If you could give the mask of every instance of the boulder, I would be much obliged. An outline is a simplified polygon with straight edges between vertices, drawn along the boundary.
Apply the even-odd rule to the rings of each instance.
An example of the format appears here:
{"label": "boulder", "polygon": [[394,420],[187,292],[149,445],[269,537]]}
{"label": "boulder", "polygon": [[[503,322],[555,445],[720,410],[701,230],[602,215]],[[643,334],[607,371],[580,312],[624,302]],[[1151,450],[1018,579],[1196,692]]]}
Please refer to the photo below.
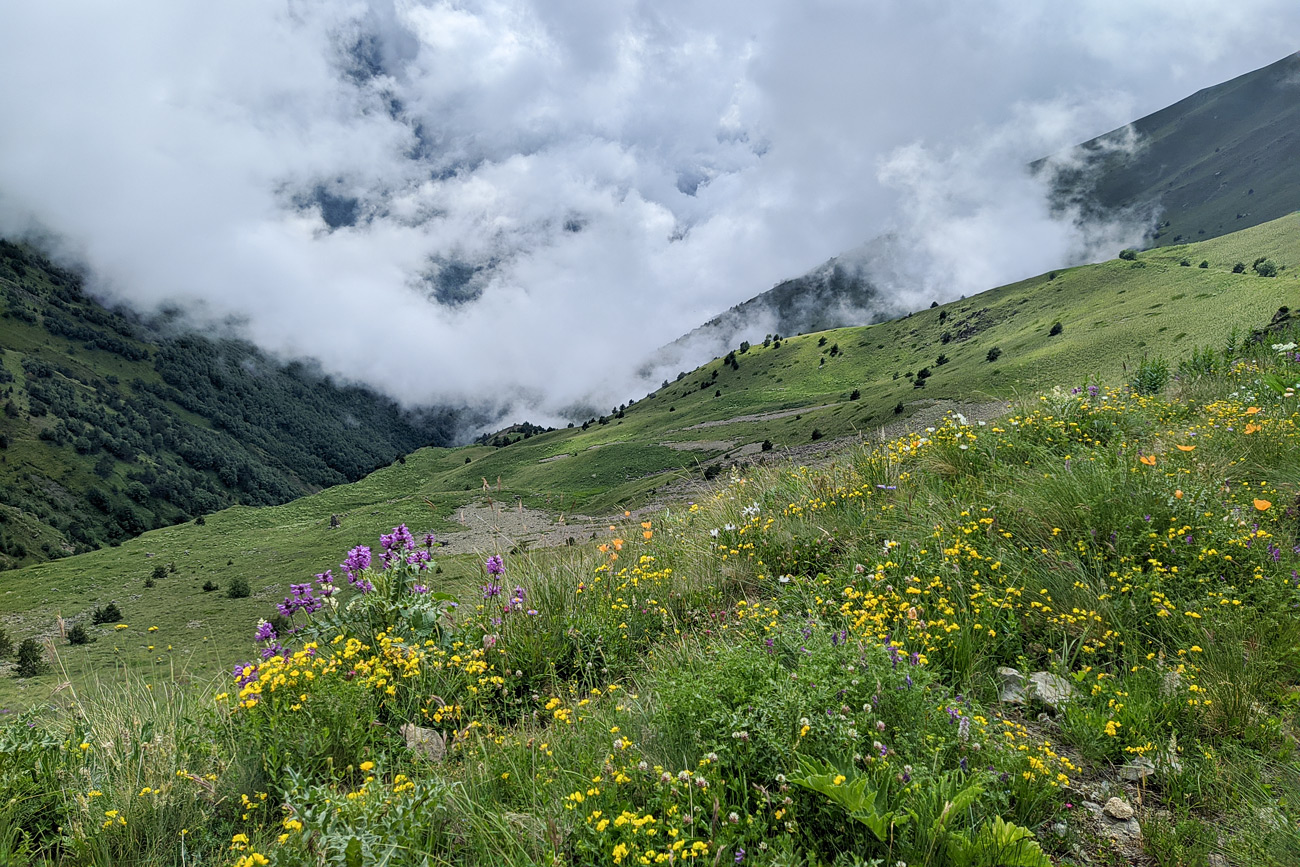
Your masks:
{"label": "boulder", "polygon": [[1024,689],[1024,676],[1016,669],[1004,666],[996,668],[996,673],[999,683],[1000,690],[999,701],[1006,704],[1024,704],[1026,700]]}
{"label": "boulder", "polygon": [[1058,711],[1061,705],[1069,701],[1073,696],[1075,690],[1067,678],[1045,671],[1029,674],[1027,690],[1030,697],[1038,700],[1054,712]]}
{"label": "boulder", "polygon": [[446,752],[446,742],[444,736],[436,730],[419,726],[411,723],[402,724],[400,731],[405,740],[407,747],[418,754],[436,763],[441,763],[444,759]]}
{"label": "boulder", "polygon": [[[1082,806],[1095,816],[1101,834],[1115,842],[1125,852],[1140,852],[1141,827],[1130,805],[1118,798],[1111,797],[1104,807],[1090,801],[1083,801]],[[1127,818],[1120,819],[1111,815],[1112,810],[1121,815],[1127,812]]]}
{"label": "boulder", "polygon": [[1103,812],[1110,818],[1121,821],[1131,819],[1134,815],[1134,810],[1127,802],[1117,797],[1111,797],[1106,803],[1103,808]]}

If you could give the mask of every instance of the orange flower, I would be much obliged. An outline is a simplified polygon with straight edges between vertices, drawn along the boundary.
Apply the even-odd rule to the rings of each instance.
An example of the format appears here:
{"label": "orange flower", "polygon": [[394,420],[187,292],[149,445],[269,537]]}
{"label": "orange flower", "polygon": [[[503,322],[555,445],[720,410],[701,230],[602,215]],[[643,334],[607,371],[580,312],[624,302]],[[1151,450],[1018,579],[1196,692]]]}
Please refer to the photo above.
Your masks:
{"label": "orange flower", "polygon": [[1252,406],[1245,410],[1246,414],[1251,415],[1256,414],[1261,411],[1259,407]]}
{"label": "orange flower", "polygon": [[623,546],[624,542],[621,538],[616,538],[612,540],[613,547],[617,550],[621,550]]}
{"label": "orange flower", "polygon": [[1154,466],[1156,462],[1156,459],[1154,455],[1145,455],[1139,457],[1140,462],[1148,466]]}
{"label": "orange flower", "polygon": [[653,531],[649,530],[645,530],[643,533],[643,537],[647,541],[651,539],[653,535]]}
{"label": "orange flower", "polygon": [[1176,448],[1184,452],[1190,452],[1194,450],[1196,446],[1178,444],[1180,445],[1176,445]]}
{"label": "orange flower", "polygon": [[1270,508],[1272,504],[1270,501],[1257,498],[1253,500],[1253,504],[1256,509],[1260,511],[1264,511]]}
{"label": "orange flower", "polygon": [[652,525],[652,521],[641,522],[642,529],[651,529]]}
{"label": "orange flower", "polygon": [[1181,489],[1177,489],[1174,493],[1175,499],[1182,499],[1184,495],[1183,491]]}
{"label": "orange flower", "polygon": [[1261,425],[1259,425],[1252,423],[1248,423],[1244,429],[1244,434],[1249,435],[1259,431],[1263,429]]}

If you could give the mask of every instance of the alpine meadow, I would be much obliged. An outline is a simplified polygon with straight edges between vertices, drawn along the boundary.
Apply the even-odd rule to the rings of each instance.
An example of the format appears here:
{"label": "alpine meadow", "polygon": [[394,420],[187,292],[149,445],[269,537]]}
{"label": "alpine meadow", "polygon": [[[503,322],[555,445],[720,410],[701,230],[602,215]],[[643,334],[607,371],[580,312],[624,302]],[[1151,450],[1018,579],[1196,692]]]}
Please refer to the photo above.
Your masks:
{"label": "alpine meadow", "polygon": [[[901,222],[875,221],[878,239],[831,260],[810,245],[796,271],[675,340],[619,294],[661,280],[664,309],[696,296],[673,294],[677,259],[638,258],[620,244],[643,229],[669,239],[706,281],[724,270],[727,232],[752,239],[754,261],[777,255],[742,218],[797,188],[808,239],[842,216],[821,173],[854,172],[862,157],[760,173],[790,153],[780,94],[837,49],[828,11],[801,10],[789,40],[817,38],[781,67],[765,6],[741,39],[717,21],[680,35],[681,10],[576,12],[429,2],[288,9],[252,47],[285,58],[286,91],[262,79],[265,57],[225,79],[175,57],[139,85],[180,130],[226,132],[197,168],[146,176],[181,191],[190,172],[255,178],[258,161],[285,161],[265,198],[286,234],[252,223],[221,224],[191,249],[196,285],[270,267],[276,276],[197,299],[123,284],[166,285],[168,249],[136,260],[133,245],[169,221],[142,214],[155,190],[123,187],[122,235],[48,211],[15,213],[27,187],[0,169],[0,549],[0,865],[229,867],[773,865],[777,867],[1292,867],[1300,863],[1300,181],[1295,172],[1300,54],[1225,81],[1055,156],[1026,161],[1017,147],[1005,170],[1044,197],[1014,226],[992,204],[945,226],[957,271],[1001,257],[1004,285],[962,294]],[[1206,45],[1264,37],[1239,22],[1193,46],[1152,41],[1149,66],[1085,4],[1080,19],[1026,17],[989,41],[1052,37],[1033,50],[1106,74],[1100,99],[1120,102],[1122,83],[1220,63]],[[977,68],[1012,64],[936,29],[973,78],[951,122],[994,141],[993,118],[1047,104],[1038,126],[1075,132],[1072,78],[996,97]],[[587,320],[526,345],[478,325],[477,315],[552,321],[542,310],[554,266],[597,299]],[[532,380],[568,342],[617,347],[622,331],[629,355],[568,370],[587,398],[541,394]],[[408,377],[392,373],[411,321],[428,314],[448,329],[417,334],[420,346],[464,338],[476,352]],[[353,323],[359,349],[312,320],[336,318],[333,291],[366,292],[392,278],[404,303]],[[678,141],[715,87],[703,60],[727,54],[723,119],[698,142]],[[633,132],[614,149],[609,117],[581,120],[533,79],[567,83]],[[816,134],[889,163],[836,102]],[[1045,272],[1024,249],[1064,231],[1070,253]],[[657,147],[688,159],[695,170],[655,181]],[[113,73],[136,87],[135,68],[169,52],[152,43]],[[306,285],[296,334],[272,312]],[[234,191],[196,209],[213,221],[243,207]],[[220,11],[196,57],[233,42]],[[894,9],[880,33],[932,33]],[[920,204],[938,209],[981,185],[969,179]],[[929,110],[911,91],[879,123]],[[1079,54],[1065,24],[1113,43]],[[322,253],[319,271],[281,254],[296,243]],[[164,135],[139,159],[179,166]],[[306,115],[339,111],[348,123],[295,126]],[[637,354],[638,329],[666,335],[659,349]],[[670,220],[659,189],[693,200]],[[894,255],[926,278],[900,288]],[[899,51],[878,35],[852,53]],[[54,201],[74,185],[48,181],[38,188]],[[29,155],[1,131],[0,156]],[[752,199],[716,204],[752,180]],[[630,381],[641,396],[605,406]],[[455,185],[465,200],[423,198]],[[533,194],[557,200],[541,218]]]}

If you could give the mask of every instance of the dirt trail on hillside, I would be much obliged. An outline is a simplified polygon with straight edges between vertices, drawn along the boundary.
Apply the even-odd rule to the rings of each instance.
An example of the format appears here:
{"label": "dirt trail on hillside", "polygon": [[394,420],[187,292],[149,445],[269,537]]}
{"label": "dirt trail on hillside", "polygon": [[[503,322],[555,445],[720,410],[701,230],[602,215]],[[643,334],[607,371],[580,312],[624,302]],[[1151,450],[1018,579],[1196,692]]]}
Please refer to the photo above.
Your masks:
{"label": "dirt trail on hillside", "polygon": [[[438,535],[446,554],[476,553],[557,547],[567,544],[570,537],[578,544],[607,532],[610,524],[643,519],[670,507],[701,497],[716,484],[694,477],[671,480],[671,473],[664,473],[665,482],[650,503],[634,511],[630,517],[621,514],[607,517],[560,514],[529,508],[515,502],[486,501],[455,509],[447,518],[464,529]],[[960,413],[972,424],[1000,417],[1012,404],[1006,400],[971,403],[933,399],[914,412],[910,417],[860,434],[762,453],[757,443],[745,444],[701,464],[730,464],[739,460],[783,460],[810,466],[826,463],[832,455],[855,443],[886,441],[939,424],[950,413]],[[818,407],[764,415],[744,416],[717,422],[705,422],[688,429],[779,417],[826,408]],[[663,444],[688,448],[706,445],[701,442]],[[731,445],[719,441],[706,443],[710,446]]]}
{"label": "dirt trail on hillside", "polygon": [[738,423],[756,421],[766,421],[775,420],[805,413],[809,413],[839,406],[839,402],[812,407],[806,407],[766,413],[742,415],[726,419],[702,422],[680,429],[688,431],[728,425]]}

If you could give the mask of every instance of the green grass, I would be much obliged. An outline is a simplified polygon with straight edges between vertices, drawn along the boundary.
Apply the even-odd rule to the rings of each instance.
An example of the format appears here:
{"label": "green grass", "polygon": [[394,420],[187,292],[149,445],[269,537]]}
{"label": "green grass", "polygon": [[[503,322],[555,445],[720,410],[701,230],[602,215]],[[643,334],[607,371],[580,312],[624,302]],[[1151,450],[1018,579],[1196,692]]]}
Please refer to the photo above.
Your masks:
{"label": "green grass", "polygon": [[[278,867],[325,863],[623,865],[675,851],[673,863],[1003,865],[1162,863],[1291,865],[1300,851],[1295,786],[1300,776],[1300,627],[1295,604],[1300,405],[1268,384],[1300,385],[1300,361],[1258,343],[1219,361],[1219,370],[1147,395],[1104,380],[1100,392],[1026,394],[1003,416],[968,425],[953,418],[884,444],[845,444],[817,469],[780,461],[744,470],[696,496],[696,503],[616,525],[594,546],[506,554],[499,596],[477,562],[443,571],[459,609],[411,588],[430,577],[412,568],[370,574],[378,588],[352,605],[299,616],[287,650],[235,681],[137,677],[61,691],[57,707],[0,724],[0,858],[19,864],[255,864],[254,851]],[[1054,673],[1071,684],[1072,697],[1054,710],[1032,696],[1024,706],[999,702],[999,666]],[[1133,804],[1145,834],[1129,851],[1108,844],[1084,806],[1116,795]],[[400,485],[459,470],[453,451],[426,455],[365,482],[418,512],[419,497],[401,498]],[[447,751],[431,761],[407,748],[405,724],[436,730]],[[302,521],[298,533],[321,532],[333,563],[356,538]],[[1143,784],[1122,784],[1116,768],[1139,755],[1157,769]]]}
{"label": "green grass", "polygon": [[[103,635],[97,643],[66,653],[74,682],[115,671],[179,671],[201,679],[243,657],[251,624],[296,583],[338,563],[341,553],[404,521],[418,531],[448,532],[455,508],[481,500],[484,478],[494,499],[511,507],[517,502],[559,514],[609,515],[644,503],[678,480],[698,477],[706,460],[753,461],[758,444],[771,439],[775,452],[809,444],[814,428],[828,438],[868,435],[939,402],[941,406],[1015,399],[1041,389],[1126,380],[1145,357],[1186,358],[1195,346],[1222,347],[1232,334],[1266,324],[1280,306],[1300,307],[1300,236],[1293,216],[1223,238],[1140,254],[1135,262],[1119,260],[1038,277],[881,325],[783,339],[780,348],[757,346],[738,356],[738,371],[716,359],[600,424],[539,434],[502,448],[424,449],[364,479],[272,508],[237,507],[208,516],[204,527],[189,523],[153,531],[122,545],[6,573],[1,595],[14,639],[52,632],[57,615],[71,621],[113,598],[122,605],[132,629]],[[43,700],[60,681],[52,676],[31,683],[0,679],[0,706],[26,706]],[[1284,267],[1277,278],[1231,274],[1232,264],[1266,255]],[[156,563],[175,563],[178,572],[147,591],[140,585]],[[477,567],[469,557],[443,564],[448,588]],[[253,598],[227,601],[223,591],[236,574],[251,581]],[[674,450],[663,443],[731,442],[729,449]],[[926,367],[933,372],[924,389],[915,389],[906,375]],[[725,423],[729,418],[794,411],[779,419]],[[1182,257],[1210,261],[1208,269],[1179,267]],[[340,530],[328,528],[333,514],[346,515]],[[984,360],[995,345],[1003,351],[996,363]],[[223,589],[212,594],[200,589],[209,579]],[[951,360],[940,367],[934,361],[941,352]],[[963,327],[983,329],[962,338]],[[1062,334],[1047,333],[1059,320]],[[172,656],[156,652],[171,644]]]}

